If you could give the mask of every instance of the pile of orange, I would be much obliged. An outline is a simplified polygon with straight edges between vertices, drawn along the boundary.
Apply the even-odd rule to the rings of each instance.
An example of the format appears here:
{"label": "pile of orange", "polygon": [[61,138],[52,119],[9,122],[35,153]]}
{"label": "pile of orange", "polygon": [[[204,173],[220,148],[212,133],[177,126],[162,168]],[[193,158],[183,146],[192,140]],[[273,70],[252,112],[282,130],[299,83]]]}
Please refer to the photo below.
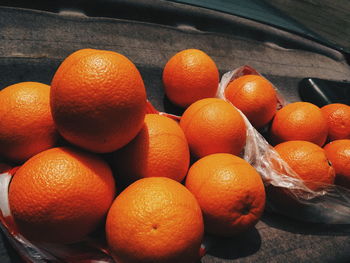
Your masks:
{"label": "pile of orange", "polygon": [[[43,243],[64,244],[82,241],[102,225],[106,224],[106,235],[111,255],[117,262],[194,262],[199,258],[204,231],[218,235],[234,235],[255,226],[263,211],[265,202],[265,193],[262,181],[256,170],[242,159],[233,155],[242,153],[246,140],[246,125],[242,117],[232,104],[215,98],[219,82],[219,73],[214,61],[203,51],[192,49],[180,52],[171,58],[164,68],[163,81],[166,94],[173,103],[188,108],[179,123],[167,117],[156,114],[146,114],[146,92],[141,75],[134,64],[123,55],[110,51],[83,49],[68,56],[57,69],[50,86],[34,82],[24,82],[7,87],[0,92],[0,157],[11,163],[22,164],[13,177],[9,187],[9,202],[12,215],[18,231],[27,239],[39,245]],[[190,164],[190,152],[194,158],[205,157],[193,165],[186,180]],[[216,192],[215,205],[210,208],[210,196]],[[100,153],[113,153],[108,163]],[[8,166],[1,164],[1,171],[7,170]],[[64,148],[58,144],[65,139]],[[207,180],[206,188],[200,187]]]}
{"label": "pile of orange", "polygon": [[[344,187],[350,188],[350,169],[347,167],[350,160],[350,147],[348,142],[350,137],[350,106],[342,104],[330,104],[320,108],[310,103],[304,102],[296,102],[287,105],[277,112],[272,122],[270,132],[272,143],[277,144],[275,148],[282,158],[299,176],[311,190],[320,190],[334,183]],[[331,142],[325,146],[327,141]]]}
{"label": "pile of orange", "polygon": [[[335,183],[342,186],[349,187],[350,177],[350,171],[348,165],[350,158],[350,150],[348,141],[350,138],[350,106],[342,104],[331,104],[320,108],[308,102],[297,102],[291,103],[285,106],[280,110],[276,110],[277,104],[277,94],[271,83],[261,76],[257,75],[246,75],[233,79],[224,90],[224,97],[236,107],[242,111],[254,127],[258,129],[268,126],[268,134],[271,144],[276,145],[275,149],[283,161],[291,168],[310,190],[317,191]],[[294,176],[284,169],[279,165],[274,165],[280,173]],[[322,148],[327,141],[334,141],[327,145],[324,151]]]}
{"label": "pile of orange", "polygon": [[[22,165],[14,175],[9,187],[9,204],[16,227],[24,237],[38,245],[43,243],[64,244],[82,241],[101,226],[105,226],[105,232],[111,256],[118,262],[197,262],[204,232],[220,236],[232,236],[251,229],[260,219],[265,207],[265,189],[261,177],[254,167],[240,157],[247,142],[247,129],[251,127],[242,114],[258,129],[271,126],[270,133],[276,150],[311,190],[317,191],[325,184],[332,184],[334,180],[345,187],[350,183],[349,125],[350,115],[348,108],[337,105],[321,109],[309,103],[292,103],[277,111],[277,94],[272,84],[261,76],[248,75],[232,80],[225,92],[225,100],[216,98],[219,81],[219,72],[213,59],[203,51],[190,49],[175,54],[165,65],[162,77],[166,96],[174,104],[186,108],[179,122],[158,114],[146,114],[146,91],[142,77],[135,65],[127,57],[112,51],[82,49],[71,54],[61,63],[54,75],[50,86],[34,82],[23,82],[7,87],[0,92],[0,158],[10,163]],[[8,170],[8,166],[0,164],[0,172]],[[334,141],[322,149],[327,138]]]}

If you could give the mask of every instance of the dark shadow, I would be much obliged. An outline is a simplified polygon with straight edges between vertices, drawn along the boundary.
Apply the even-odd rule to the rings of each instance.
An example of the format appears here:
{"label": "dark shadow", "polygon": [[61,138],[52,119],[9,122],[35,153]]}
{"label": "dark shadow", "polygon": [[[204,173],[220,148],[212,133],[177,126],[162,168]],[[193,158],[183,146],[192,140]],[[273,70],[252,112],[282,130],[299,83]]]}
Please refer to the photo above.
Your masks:
{"label": "dark shadow", "polygon": [[72,144],[70,143],[66,140],[60,135],[58,135],[56,143],[57,148],[58,147],[72,147]]}
{"label": "dark shadow", "polygon": [[173,104],[165,95],[163,98],[163,100],[164,108],[165,112],[176,115],[181,116],[185,110],[185,109]]}
{"label": "dark shadow", "polygon": [[146,171],[148,164],[146,156],[148,156],[149,146],[149,130],[145,122],[141,130],[134,139],[125,146],[118,150],[113,153],[110,158],[109,162],[112,168],[113,174],[116,180],[117,190],[118,194],[131,184],[137,180],[141,178],[142,171]]}
{"label": "dark shadow", "polygon": [[298,234],[311,235],[316,235],[339,236],[349,236],[350,232],[350,224],[330,224],[314,223],[306,222],[296,219],[287,217],[287,216],[279,214],[270,211],[266,211],[261,219],[262,223],[263,222],[270,227],[280,229],[289,232]]}
{"label": "dark shadow", "polygon": [[263,222],[272,227],[295,233],[314,235],[347,236],[350,234],[350,222],[347,224],[348,213],[349,209],[346,201],[340,199],[349,195],[348,190],[344,189],[338,188],[336,192],[329,191],[328,195],[316,197],[309,200],[298,199],[285,188],[281,188],[270,186],[266,188],[267,198],[265,214],[262,220]]}
{"label": "dark shadow", "polygon": [[350,101],[350,83],[342,81],[335,81],[327,80],[316,78],[305,78],[300,81],[298,85],[298,89],[301,99],[304,101],[310,102],[320,107],[333,103],[341,103],[349,105]]}
{"label": "dark shadow", "polygon": [[261,244],[261,237],[259,233],[255,227],[250,230],[246,232],[231,238],[223,238],[211,236],[207,236],[212,246],[211,248],[209,244],[207,254],[220,258],[225,259],[235,259],[243,257],[246,257],[255,253],[260,250]]}
{"label": "dark shadow", "polygon": [[164,91],[162,81],[162,68],[161,66],[157,66],[145,65],[138,64],[136,65],[140,72],[142,76],[145,85],[147,96],[147,98],[155,108],[156,110],[160,111],[164,111],[163,99],[164,95]]}
{"label": "dark shadow", "polygon": [[12,246],[8,240],[2,232],[0,230],[0,262],[3,263],[22,263],[24,262],[20,257],[17,252]]}

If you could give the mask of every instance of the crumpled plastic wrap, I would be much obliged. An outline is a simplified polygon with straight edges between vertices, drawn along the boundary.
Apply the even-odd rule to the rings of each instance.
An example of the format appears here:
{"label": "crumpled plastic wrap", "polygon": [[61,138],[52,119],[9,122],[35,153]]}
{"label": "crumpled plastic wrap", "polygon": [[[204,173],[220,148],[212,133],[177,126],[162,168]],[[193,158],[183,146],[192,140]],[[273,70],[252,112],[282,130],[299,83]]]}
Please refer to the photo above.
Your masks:
{"label": "crumpled plastic wrap", "polygon": [[[322,185],[322,190],[318,191],[314,191],[307,187],[296,173],[280,158],[278,154],[262,135],[253,127],[243,113],[237,109],[241,114],[245,121],[247,128],[247,140],[242,157],[252,165],[260,174],[264,182],[268,196],[267,209],[299,220],[318,223],[333,224],[350,224],[350,190],[336,185]],[[251,74],[252,75],[261,75],[255,70],[248,66],[243,66],[232,71],[225,73],[220,82],[217,97],[226,100],[224,92],[229,83],[240,76]],[[276,88],[277,93],[278,107],[282,107],[287,104]]]}

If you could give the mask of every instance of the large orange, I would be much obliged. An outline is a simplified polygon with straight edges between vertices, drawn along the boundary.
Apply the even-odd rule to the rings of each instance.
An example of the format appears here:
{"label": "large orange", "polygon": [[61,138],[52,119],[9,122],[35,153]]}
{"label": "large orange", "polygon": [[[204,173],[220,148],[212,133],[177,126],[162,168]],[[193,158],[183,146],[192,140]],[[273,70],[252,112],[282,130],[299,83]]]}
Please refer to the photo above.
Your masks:
{"label": "large orange", "polygon": [[244,160],[236,156],[223,153],[225,154],[215,154],[209,155],[199,160],[191,166],[186,179],[186,186],[194,195],[198,201],[203,213],[205,226],[205,230],[209,233],[222,236],[231,236],[249,229],[257,223],[263,212],[265,204],[265,192],[263,183],[261,177],[253,167]]}
{"label": "large orange", "polygon": [[244,75],[234,80],[229,84],[225,90],[225,96],[230,102],[244,113],[251,123],[255,128],[260,128],[264,126],[271,121],[276,112],[277,105],[277,101],[276,92],[272,85],[269,81],[262,77],[258,75]]}
{"label": "large orange", "polygon": [[279,144],[274,147],[277,152],[280,156],[304,182],[305,185],[312,190],[316,191],[320,190],[324,188],[325,184],[333,184],[334,182],[335,174],[334,169],[328,159],[325,152],[322,148],[315,144],[307,141],[288,141],[283,143]]}
{"label": "large orange", "polygon": [[201,210],[194,196],[181,184],[171,179],[163,177],[142,178],[132,184],[127,188],[117,197],[109,211],[106,224],[106,233],[107,239],[112,255],[117,262],[124,263],[147,263],[151,262],[164,263],[194,263],[198,259],[200,246],[202,239],[204,230],[203,221]]}
{"label": "large orange", "polygon": [[321,111],[317,106],[307,102],[296,102],[287,105],[277,112],[273,120],[271,128],[271,136],[272,140],[275,144],[280,143],[285,141],[298,140],[303,140],[312,142],[320,146],[323,146],[326,140],[328,131],[328,127],[327,122],[323,115]]}
{"label": "large orange", "polygon": [[241,115],[230,103],[220,99],[214,98],[208,98],[195,102],[186,110],[181,118],[180,123],[189,144],[192,154],[199,158],[214,153],[230,153],[238,155],[242,150],[245,145],[246,139],[246,125]]}
{"label": "large orange", "polygon": [[50,92],[50,86],[36,82],[23,82],[6,87],[0,91],[0,155],[13,161],[23,161],[40,152],[49,148],[53,147],[56,141],[57,135],[54,123],[52,119],[49,100]]}
{"label": "large orange", "polygon": [[350,189],[350,139],[344,139],[342,140],[336,140],[329,143],[324,147],[324,149],[328,158],[331,162],[335,170],[336,175],[335,182],[337,184],[346,187]]}
{"label": "large orange", "polygon": [[219,80],[219,73],[215,62],[203,51],[196,49],[188,49],[177,53],[169,60],[165,66],[163,73],[163,83],[167,97],[175,104],[185,108],[197,100],[210,97],[215,97],[218,88]]}
{"label": "large orange", "polygon": [[186,138],[180,126],[172,119],[156,114],[146,114],[145,123],[140,132],[135,139],[116,153],[114,158],[117,166],[118,173],[123,181],[129,183],[141,178],[148,177],[168,177],[177,181],[182,181],[186,174],[189,166],[189,161],[190,157],[189,150]]}
{"label": "large orange", "polygon": [[51,100],[51,106],[53,117],[59,131],[66,140],[83,148],[95,152],[110,152],[120,148],[130,142],[142,128],[146,106],[146,94],[143,81],[139,72],[133,63],[123,55],[110,51],[87,49],[83,49],[72,54],[65,59],[57,70],[52,81]]}
{"label": "large orange", "polygon": [[321,108],[321,110],[325,117],[327,121],[329,129],[328,132],[328,136],[329,140],[350,139],[350,106],[344,104],[336,103],[334,104],[330,104],[325,106]]}
{"label": "large orange", "polygon": [[15,174],[10,184],[9,193],[9,204],[14,219],[21,233],[29,239],[37,242],[70,243],[83,239],[102,222],[115,196],[115,183],[109,166],[97,156],[70,148],[53,148],[42,152],[29,159]]}

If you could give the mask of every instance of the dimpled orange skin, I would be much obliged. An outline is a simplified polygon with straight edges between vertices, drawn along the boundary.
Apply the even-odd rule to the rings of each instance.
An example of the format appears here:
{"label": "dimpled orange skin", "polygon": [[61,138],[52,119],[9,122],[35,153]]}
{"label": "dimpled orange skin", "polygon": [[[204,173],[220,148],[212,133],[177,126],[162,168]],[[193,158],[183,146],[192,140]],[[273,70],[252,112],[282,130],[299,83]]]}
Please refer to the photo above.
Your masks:
{"label": "dimpled orange skin", "polygon": [[329,129],[328,134],[328,138],[330,141],[342,139],[350,139],[350,106],[344,104],[336,103],[334,104],[330,104],[322,107],[321,110],[325,117],[327,121]]}
{"label": "dimpled orange skin", "polygon": [[31,241],[55,243],[71,243],[82,240],[102,222],[115,196],[115,183],[109,166],[97,156],[67,147],[49,149],[34,156],[21,166],[12,179],[9,190],[9,202],[12,215],[21,233]]}
{"label": "dimpled orange skin", "polygon": [[163,73],[163,84],[167,97],[175,104],[182,107],[187,107],[194,102],[201,99],[211,97],[215,97],[218,88],[219,80],[219,73],[215,62],[203,51],[196,49],[188,49],[179,52],[172,57],[165,66]]}
{"label": "dimpled orange skin", "polygon": [[304,181],[305,185],[312,190],[317,191],[324,189],[324,184],[333,184],[335,177],[335,172],[327,157],[325,152],[322,148],[315,144],[307,141],[289,141],[276,145],[274,148],[280,156],[300,178]]}
{"label": "dimpled orange skin", "polygon": [[42,151],[53,147],[56,142],[57,136],[57,132],[51,114],[49,102],[50,90],[50,86],[36,82],[22,82],[7,87],[0,91],[0,155],[10,160],[17,162],[22,162],[34,155]]}
{"label": "dimpled orange skin", "polygon": [[273,120],[270,132],[272,141],[276,144],[286,141],[297,140],[302,140],[309,141],[322,147],[326,141],[328,130],[327,122],[321,111],[317,106],[307,102],[296,102],[287,105],[278,111],[277,112]]}
{"label": "dimpled orange skin", "polygon": [[123,55],[110,51],[87,49],[83,49],[72,54],[64,60],[56,72],[52,81],[51,100],[51,108],[54,120],[61,135],[68,141],[90,151],[101,153],[114,151],[125,145],[133,139],[142,127],[146,108],[146,94],[143,81],[139,72],[133,63]]}
{"label": "dimpled orange skin", "polygon": [[260,218],[263,212],[265,204],[265,192],[263,183],[261,177],[253,167],[243,159],[233,155],[220,153],[209,155],[199,160],[190,167],[186,180],[185,185],[194,195],[197,199],[202,210],[205,224],[205,231],[212,234],[222,236],[231,236],[245,231],[254,226]]}
{"label": "dimpled orange skin", "polygon": [[115,161],[117,166],[119,178],[129,183],[145,177],[168,177],[177,181],[181,182],[186,175],[188,170],[190,157],[188,145],[186,138],[178,123],[171,119],[157,114],[146,114],[144,126],[134,140],[115,154]]}
{"label": "dimpled orange skin", "polygon": [[275,90],[270,82],[264,78],[258,75],[245,75],[232,81],[227,87],[225,91],[225,96],[230,102],[244,113],[251,123],[255,128],[260,128],[264,126],[270,122],[275,114],[276,113],[277,103],[276,91]]}
{"label": "dimpled orange skin", "polygon": [[335,170],[336,176],[335,180],[335,184],[343,186],[350,189],[350,139],[344,139],[342,140],[336,140],[329,143],[324,147],[324,149],[328,158],[331,162]]}
{"label": "dimpled orange skin", "polygon": [[199,158],[215,153],[229,153],[237,155],[241,152],[246,142],[246,126],[242,117],[240,114],[230,103],[220,99],[214,98],[207,98],[193,103],[184,113],[180,121],[180,125],[183,130],[188,141],[191,153],[195,156]]}
{"label": "dimpled orange skin", "polygon": [[106,229],[106,235],[110,250],[113,257],[117,262],[124,263],[147,263],[151,262],[164,263],[195,263],[199,258],[199,252],[204,230],[202,214],[198,203],[192,194],[181,184],[171,179],[162,177],[153,177],[151,178],[144,178],[137,181],[124,190],[115,200],[107,216]]}

